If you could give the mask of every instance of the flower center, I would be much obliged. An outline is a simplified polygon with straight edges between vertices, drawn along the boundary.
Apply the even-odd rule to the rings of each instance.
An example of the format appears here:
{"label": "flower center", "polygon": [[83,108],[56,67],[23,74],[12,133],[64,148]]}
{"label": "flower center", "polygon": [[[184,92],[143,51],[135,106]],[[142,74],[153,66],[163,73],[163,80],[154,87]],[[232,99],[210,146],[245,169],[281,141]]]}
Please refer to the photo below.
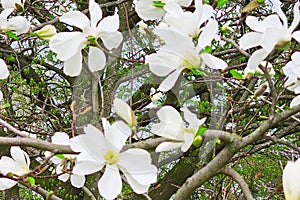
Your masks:
{"label": "flower center", "polygon": [[117,163],[119,159],[119,157],[118,153],[115,153],[117,152],[111,150],[111,151],[106,152],[105,156],[104,157],[108,164],[111,165]]}
{"label": "flower center", "polygon": [[191,70],[194,69],[198,69],[200,67],[201,63],[202,62],[200,57],[198,56],[200,55],[196,55],[190,52],[187,52],[184,57],[182,61],[182,62],[185,67],[186,68]]}
{"label": "flower center", "polygon": [[195,131],[191,128],[185,128],[182,130],[182,134],[187,133],[195,134]]}

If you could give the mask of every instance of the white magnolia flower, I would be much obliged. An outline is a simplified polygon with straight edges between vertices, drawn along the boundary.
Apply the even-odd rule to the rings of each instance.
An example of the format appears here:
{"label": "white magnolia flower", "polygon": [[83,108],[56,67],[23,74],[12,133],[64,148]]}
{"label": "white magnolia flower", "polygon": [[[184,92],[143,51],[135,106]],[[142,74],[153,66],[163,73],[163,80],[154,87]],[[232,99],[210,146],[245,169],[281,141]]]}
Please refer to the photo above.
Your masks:
{"label": "white magnolia flower", "polygon": [[71,76],[77,76],[80,74],[82,67],[82,56],[81,51],[87,44],[93,44],[89,47],[88,62],[89,68],[92,72],[103,69],[106,62],[106,58],[104,52],[97,47],[93,46],[93,45],[97,45],[97,39],[100,38],[106,48],[110,50],[119,46],[122,40],[122,34],[117,31],[119,28],[119,18],[118,14],[112,15],[102,19],[102,11],[99,5],[93,0],[89,0],[89,6],[90,20],[84,13],[77,11],[72,11],[65,13],[59,18],[61,22],[80,28],[82,32],[75,31],[71,32],[65,32],[59,33],[52,37],[49,45],[51,50],[57,53],[57,58],[64,62],[64,74]]}
{"label": "white magnolia flower", "polygon": [[[19,177],[24,175],[30,172],[29,165],[30,167],[30,160],[28,154],[22,150],[21,149],[21,148],[16,146],[12,146],[10,150],[10,155],[11,153],[12,158],[6,156],[2,156],[0,160],[0,171],[3,175],[7,175],[9,173]],[[0,178],[0,190],[5,190],[11,188],[18,182],[7,178]]]}
{"label": "white magnolia flower", "polygon": [[24,10],[24,6],[25,0],[1,0],[2,7],[5,9],[15,9],[19,11],[23,11]]}
{"label": "white magnolia flower", "polygon": [[128,124],[128,126],[135,129],[135,128],[137,125],[137,120],[135,115],[133,111],[129,105],[121,99],[116,98],[113,102],[115,112]]}
{"label": "white magnolia flower", "polygon": [[169,142],[164,142],[157,146],[156,152],[166,151],[178,148],[181,148],[181,152],[186,152],[192,144],[197,132],[199,127],[205,122],[206,118],[199,120],[196,115],[191,112],[186,107],[180,108],[184,113],[184,117],[185,121],[189,124],[187,128],[186,125],[179,113],[176,109],[170,106],[163,106],[157,113],[158,118],[161,122],[153,125],[151,132],[159,136],[173,140],[175,141]]}
{"label": "white magnolia flower", "polygon": [[286,64],[283,68],[283,70],[284,74],[288,77],[287,81],[285,83],[285,87],[287,87],[287,89],[296,93],[296,94],[300,93],[300,82],[299,78],[300,76],[300,52],[295,52],[291,57],[291,61]]}
{"label": "white magnolia flower", "polygon": [[193,13],[188,11],[184,11],[177,3],[173,2],[171,2],[165,5],[164,8],[167,12],[163,19],[164,22],[169,25],[171,30],[175,30],[191,37],[197,37],[200,32],[200,26],[210,18],[213,14],[213,8],[209,5],[203,5],[202,1],[196,0],[195,1],[195,10]]}
{"label": "white magnolia flower", "polygon": [[165,14],[166,12],[165,7],[168,3],[173,2],[174,2],[181,6],[187,7],[191,5],[192,0],[162,0],[158,1],[152,0],[136,0],[135,5],[135,9],[140,18],[141,18],[144,20],[154,20],[162,18]]}
{"label": "white magnolia flower", "polygon": [[11,17],[13,18],[8,19],[8,17],[13,11],[13,9],[6,9],[2,11],[0,15],[0,30],[4,32],[11,31],[17,34],[17,35],[28,32],[28,31],[30,27],[30,23],[25,17],[21,16]]}
{"label": "white magnolia flower", "polygon": [[155,103],[160,100],[163,96],[163,93],[156,90],[155,88],[151,87],[150,90],[150,97],[152,102]]}
{"label": "white magnolia flower", "polygon": [[45,26],[36,32],[37,36],[42,39],[46,40],[50,40],[52,37],[53,36],[57,34],[56,29],[53,25],[47,25]]}
{"label": "white magnolia flower", "polygon": [[[0,60],[0,79],[4,79],[8,78],[9,74],[9,71],[5,62],[1,59]],[[3,98],[3,94],[0,90],[0,100],[4,99]]]}
{"label": "white magnolia flower", "polygon": [[299,185],[300,179],[300,160],[299,158],[296,162],[288,161],[283,171],[282,179],[283,183],[284,192],[286,200],[299,200],[300,198],[300,189]]}
{"label": "white magnolia flower", "polygon": [[160,48],[156,53],[146,56],[145,62],[149,64],[150,71],[159,76],[168,76],[160,85],[158,89],[160,91],[165,92],[171,89],[175,84],[179,76],[184,69],[197,70],[202,69],[207,66],[213,69],[224,69],[228,66],[224,61],[210,54],[203,51],[205,47],[211,44],[212,40],[216,37],[218,29],[217,21],[213,20],[210,20],[205,27],[200,35],[198,39],[198,43],[195,47],[193,39],[176,31],[173,31],[167,28],[160,27],[155,29],[155,33],[161,37],[164,41],[165,45]]}
{"label": "white magnolia flower", "polygon": [[[66,170],[71,170],[72,166],[71,166],[75,161],[75,166],[76,164],[76,154],[65,154],[64,153],[63,158],[60,158],[55,156],[51,158],[52,162],[57,165],[56,168],[56,173],[59,174]],[[84,185],[85,181],[85,176],[81,175],[78,175],[74,173],[68,174],[70,173],[65,173],[59,176],[58,175],[58,179],[64,182],[66,182],[70,177],[71,184],[75,187],[80,188]],[[56,132],[52,138],[51,139],[53,144],[68,145],[70,145],[70,141],[69,137],[66,133],[62,132]]]}
{"label": "white magnolia flower", "polygon": [[80,153],[77,158],[79,162],[72,171],[77,174],[86,175],[100,171],[105,165],[105,171],[98,183],[98,188],[100,195],[107,199],[115,199],[122,190],[122,181],[119,169],[124,174],[130,186],[132,187],[133,191],[139,194],[147,192],[150,184],[156,182],[157,170],[155,166],[151,165],[151,158],[149,153],[144,150],[135,148],[129,149],[123,152],[120,152],[129,136],[131,132],[130,128],[122,121],[117,121],[111,126],[106,119],[102,119],[104,134],[92,125],[88,125],[83,131],[87,134],[80,135],[71,139],[71,149]]}
{"label": "white magnolia flower", "polygon": [[274,48],[284,46],[290,42],[292,38],[293,38],[300,42],[300,31],[293,32],[299,23],[300,17],[299,6],[299,2],[296,3],[293,10],[294,14],[294,18],[290,27],[288,27],[287,19],[280,7],[281,2],[278,0],[272,0],[275,12],[278,14],[270,15],[260,22],[258,17],[250,16],[246,17],[246,24],[255,32],[245,33],[240,40],[240,47],[243,49],[247,49],[258,46],[260,46],[263,48],[254,52],[249,59],[247,64],[247,68],[251,71],[255,71],[258,66],[260,62],[264,60]]}

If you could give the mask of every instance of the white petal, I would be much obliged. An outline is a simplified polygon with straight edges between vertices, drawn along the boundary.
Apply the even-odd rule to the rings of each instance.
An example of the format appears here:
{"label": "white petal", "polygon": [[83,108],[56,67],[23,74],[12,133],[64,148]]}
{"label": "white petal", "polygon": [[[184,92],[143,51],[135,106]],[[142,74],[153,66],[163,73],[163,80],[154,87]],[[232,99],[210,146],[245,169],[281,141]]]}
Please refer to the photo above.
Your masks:
{"label": "white petal", "polygon": [[82,67],[82,56],[81,51],[79,51],[73,56],[64,62],[64,73],[69,76],[78,76],[80,74]]}
{"label": "white petal", "polygon": [[292,35],[292,36],[296,41],[300,43],[300,31],[295,31]]}
{"label": "white petal", "polygon": [[0,93],[0,102],[3,98],[3,94],[1,90]]}
{"label": "white petal", "polygon": [[189,124],[193,124],[197,123],[198,119],[196,114],[192,113],[186,106],[184,106],[181,108],[181,112],[182,111],[184,112],[184,116],[185,122],[186,120]]}
{"label": "white petal", "polygon": [[116,32],[119,28],[119,16],[120,15],[116,14],[112,16],[108,16],[103,19],[99,24],[97,27],[97,30],[99,33],[104,32],[109,33]]}
{"label": "white petal", "polygon": [[293,106],[298,106],[300,103],[300,95],[297,96],[292,100],[290,104],[290,108],[295,107]]}
{"label": "white petal", "polygon": [[149,55],[148,54],[145,58],[145,63],[148,63],[150,71],[154,73],[155,75],[160,76],[165,76],[167,75],[175,69],[179,67],[180,65],[180,63],[181,57],[176,55],[177,54],[171,54],[171,53],[161,50],[156,53]]}
{"label": "white petal", "polygon": [[101,33],[101,38],[105,46],[108,50],[110,50],[114,48],[117,48],[121,43],[123,39],[123,37],[121,33],[116,31],[114,32],[105,32]]}
{"label": "white petal", "polygon": [[176,83],[179,76],[180,76],[181,72],[184,68],[181,68],[177,69],[172,72],[163,80],[158,89],[158,91],[165,92],[166,92],[173,88]]}
{"label": "white petal", "polygon": [[146,193],[148,191],[150,184],[146,185],[143,185],[136,181],[136,179],[135,179],[130,175],[132,174],[126,173],[123,172],[129,184],[135,193],[140,194]]}
{"label": "white petal", "polygon": [[300,5],[299,0],[294,6],[293,10],[294,16],[294,18],[290,27],[289,26],[289,31],[292,32],[293,32],[298,25],[300,21],[300,18],[299,5],[300,7],[299,3]]}
{"label": "white petal", "polygon": [[200,53],[200,57],[203,59],[203,63],[209,67],[213,69],[222,69],[222,70],[226,68],[228,66],[227,63],[226,63],[222,60],[210,54],[206,53],[202,53],[201,55]]}
{"label": "white petal", "polygon": [[277,13],[283,22],[284,25],[287,26],[287,19],[280,6],[281,6],[281,2],[278,0],[272,0],[270,1],[274,4],[273,5],[275,12],[277,12]]}
{"label": "white petal", "polygon": [[122,149],[125,144],[126,141],[131,134],[131,130],[124,122],[120,121],[115,122],[113,125],[110,125],[108,121],[104,118],[102,118],[102,122],[104,130],[106,140],[111,144],[119,151]]}
{"label": "white petal", "polygon": [[0,178],[0,190],[5,190],[11,188],[15,185],[17,184],[17,182],[13,180],[6,178]]}
{"label": "white petal", "polygon": [[[15,9],[15,4],[17,4],[21,6],[25,5],[23,4],[21,0],[1,0],[1,4],[4,9],[11,9],[11,8]],[[25,2],[24,0],[23,2]]]}
{"label": "white petal", "polygon": [[155,150],[157,152],[170,151],[175,149],[179,149],[184,143],[185,142],[163,142],[157,146]]}
{"label": "white petal", "polygon": [[260,44],[263,48],[265,50],[270,53],[274,48],[277,43],[281,40],[284,35],[284,30],[275,28],[267,28],[264,33]]}
{"label": "white petal", "polygon": [[206,46],[211,45],[212,40],[216,37],[218,29],[218,25],[217,21],[213,20],[210,20],[204,28],[202,32],[199,37],[198,42],[198,46],[202,48],[204,48]]}
{"label": "white petal", "polygon": [[[297,65],[300,65],[300,52],[296,52],[292,54],[291,58],[293,62]],[[298,72],[299,72],[299,70],[295,70]]]}
{"label": "white petal", "polygon": [[184,133],[184,143],[181,147],[181,151],[184,152],[185,152],[189,149],[193,142],[193,140],[195,136],[195,134],[188,133]]}
{"label": "white petal", "polygon": [[300,161],[299,159],[295,162],[288,161],[287,164],[284,169],[283,172],[282,178],[284,191],[286,199],[289,200],[299,199],[300,194],[300,190],[298,186],[298,185],[300,181]]}
{"label": "white petal", "polygon": [[1,59],[0,60],[0,79],[4,79],[8,78],[9,75],[9,71],[5,62]]}
{"label": "white petal", "polygon": [[164,16],[166,12],[165,11],[163,8],[154,7],[152,4],[153,1],[151,0],[138,0],[140,1],[136,1],[135,8],[136,11],[140,18],[141,18],[144,20],[155,20],[160,18]]}
{"label": "white petal", "polygon": [[122,182],[120,174],[118,169],[116,165],[107,165],[105,169],[105,171],[103,175],[100,179],[98,183],[98,188],[100,195],[106,199],[114,199],[121,193],[122,189]]}
{"label": "white petal", "polygon": [[14,160],[15,160],[17,164],[19,164],[22,169],[24,166],[24,173],[26,173],[26,169],[28,169],[30,164],[30,160],[28,154],[22,150],[19,146],[12,146],[10,150],[11,155]]}
{"label": "white petal", "polygon": [[[63,174],[59,176],[58,175],[58,179],[64,182],[65,182],[69,179],[70,175],[66,173],[64,174]],[[61,173],[57,171],[56,171],[57,174]]]}
{"label": "white petal", "polygon": [[124,120],[127,121],[125,122],[131,126],[134,125],[136,125],[136,121],[135,116],[131,108],[126,102],[121,99],[115,98],[113,102],[115,112]]}
{"label": "white petal", "polygon": [[261,62],[262,61],[267,57],[269,53],[263,49],[258,49],[260,50],[255,51],[250,57],[247,64],[247,69],[248,67],[250,71],[255,71]]}
{"label": "white petal", "polygon": [[177,0],[178,4],[184,7],[186,7],[190,6],[193,0],[178,0],[178,2]]}
{"label": "white petal", "polygon": [[127,151],[120,153],[118,165],[124,174],[125,173],[130,174],[131,177],[140,184],[143,185],[149,185],[152,183],[156,182],[157,174],[157,168],[153,165],[151,163],[151,159],[150,155],[147,151],[142,149],[132,148],[133,149],[128,149]]}
{"label": "white petal", "polygon": [[245,49],[245,50],[248,49],[253,48],[251,47],[259,46],[262,38],[263,34],[258,32],[252,32],[244,34],[240,39],[240,43],[239,41],[240,48]]}
{"label": "white petal", "polygon": [[104,163],[95,162],[89,161],[79,161],[81,162],[77,162],[74,167],[72,172],[75,174],[80,175],[87,175],[92,174],[99,171],[103,168],[104,164]]}
{"label": "white petal", "polygon": [[171,139],[178,140],[183,140],[182,134],[180,132],[183,126],[183,121],[178,111],[174,108],[170,106],[163,106],[157,113],[158,118],[162,122],[153,125],[151,131],[153,133],[160,136]]}
{"label": "white petal", "polygon": [[74,187],[79,188],[83,187],[85,182],[85,176],[73,174],[71,176],[71,183]]}
{"label": "white petal", "polygon": [[70,11],[68,12],[63,14],[59,19],[60,21],[70,25],[73,26],[75,26],[81,29],[81,30],[85,30],[86,29],[90,26],[90,22],[87,16],[81,12],[79,11]]}
{"label": "white petal", "polygon": [[57,34],[50,39],[49,45],[50,49],[56,53],[57,53],[57,58],[63,61],[67,60],[72,57],[79,52],[85,47],[87,43],[86,38],[84,34],[80,32],[63,32]]}
{"label": "white petal", "polygon": [[52,143],[55,144],[65,145],[69,145],[69,137],[66,133],[62,132],[56,132],[51,138]]}
{"label": "white petal", "polygon": [[100,4],[97,4],[94,0],[90,0],[89,3],[89,9],[91,25],[94,28],[96,28],[97,23],[102,19],[102,11],[99,5]]}
{"label": "white petal", "polygon": [[28,32],[29,29],[31,24],[30,23],[27,19],[21,16],[17,16],[12,18],[8,21],[8,23],[6,29],[8,29],[14,32],[16,32],[17,35],[20,34]]}
{"label": "white petal", "polygon": [[88,59],[88,63],[89,69],[93,72],[100,70],[101,70],[105,67],[106,61],[106,57],[102,50],[96,47],[90,46],[89,50]]}

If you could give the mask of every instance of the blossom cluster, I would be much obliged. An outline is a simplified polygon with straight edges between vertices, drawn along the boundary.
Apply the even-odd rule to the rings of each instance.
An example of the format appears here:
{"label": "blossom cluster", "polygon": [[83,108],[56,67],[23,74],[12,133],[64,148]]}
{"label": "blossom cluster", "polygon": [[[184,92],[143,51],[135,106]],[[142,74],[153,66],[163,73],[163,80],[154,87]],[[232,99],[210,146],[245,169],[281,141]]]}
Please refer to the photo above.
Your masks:
{"label": "blossom cluster", "polygon": [[[75,154],[53,155],[49,152],[44,153],[56,166],[54,171],[58,174],[58,179],[65,182],[69,180],[74,187],[80,188],[85,185],[86,176],[95,173],[102,174],[97,184],[100,195],[107,199],[114,199],[121,193],[124,181],[138,194],[146,193],[151,185],[157,181],[158,168],[153,164],[149,151],[138,148],[125,148],[131,136],[137,132],[137,117],[129,105],[121,99],[116,98],[113,102],[115,111],[123,120],[110,123],[107,118],[102,118],[100,128],[88,123],[83,129],[83,134],[70,138],[68,134],[63,132],[56,132],[51,139],[52,144],[69,145]],[[144,0],[136,0],[134,4],[138,16],[144,21],[155,20],[156,24],[152,32],[157,36],[160,46],[155,52],[145,56],[145,62],[153,74],[166,78],[162,81],[157,89],[151,88],[151,95],[157,93],[152,99],[157,102],[163,93],[167,92],[174,87],[180,75],[191,72],[195,74],[208,69],[218,71],[225,70],[228,66],[225,60],[220,59],[206,49],[212,49],[215,40],[219,40],[218,24],[213,7],[205,4],[200,0],[194,0],[195,10],[192,12],[182,8],[191,6],[193,0],[164,0],[160,1]],[[55,26],[47,25],[30,34],[31,23],[22,14],[25,4],[20,0],[1,0],[3,10],[0,15],[0,25],[1,35],[12,34],[16,37],[27,34],[49,42],[49,48],[56,54],[56,58],[63,62],[63,71],[65,75],[74,77],[80,75],[85,57],[87,57],[88,69],[92,72],[104,70],[107,62],[107,56],[122,43],[123,36],[119,29],[120,22],[118,11],[110,16],[104,17],[100,5],[93,0],[89,0],[88,12],[90,17],[79,11],[64,12],[58,20],[66,25],[67,31],[57,33]],[[284,47],[290,43],[293,39],[300,43],[300,31],[295,31],[300,22],[299,2],[294,5],[293,9],[294,17],[289,27],[286,17],[280,6],[281,2],[277,0],[271,0],[274,13],[262,19],[251,16],[246,17],[246,23],[252,31],[245,34],[239,39],[239,48],[245,50],[257,47],[261,47],[252,53],[245,69],[244,73],[259,71],[258,66],[267,67],[268,63],[264,61],[275,49]],[[179,149],[183,152],[188,151],[199,134],[199,128],[204,125],[206,118],[198,119],[197,115],[189,110],[187,104],[178,110],[169,105],[159,108],[157,115],[159,122],[152,124],[150,132],[154,135],[167,139],[156,147],[155,152],[161,152]],[[19,181],[36,172],[30,169],[30,160],[28,154],[19,147],[13,146],[10,150],[11,157],[1,156],[0,163],[0,191],[13,187]],[[291,60],[283,68],[283,72],[287,78],[285,82],[285,87],[296,94],[300,94],[300,51],[291,54]],[[0,79],[7,79],[10,74],[7,65],[4,60],[0,59]],[[290,187],[286,179],[293,179],[287,171],[292,170],[294,164],[288,163],[284,176],[284,188]],[[291,107],[300,104],[300,95],[291,102]],[[286,195],[292,194],[297,189],[292,188]],[[0,90],[0,101],[4,98]],[[88,50],[87,56],[81,51]]]}

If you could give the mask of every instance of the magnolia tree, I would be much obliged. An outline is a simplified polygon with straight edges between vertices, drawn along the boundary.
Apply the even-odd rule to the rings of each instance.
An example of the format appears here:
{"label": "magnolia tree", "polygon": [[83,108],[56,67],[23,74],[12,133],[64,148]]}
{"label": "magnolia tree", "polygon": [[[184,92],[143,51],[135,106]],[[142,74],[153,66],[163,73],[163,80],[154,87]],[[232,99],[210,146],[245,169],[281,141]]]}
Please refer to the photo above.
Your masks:
{"label": "magnolia tree", "polygon": [[300,28],[300,4],[296,1],[281,2],[277,0],[232,1],[226,0],[168,0],[154,1],[150,0],[86,1],[39,1],[1,0],[0,29],[0,88],[1,109],[0,114],[0,194],[2,199],[166,199],[278,199],[284,198],[292,200],[299,199],[300,164],[297,160],[300,128],[300,81]]}

